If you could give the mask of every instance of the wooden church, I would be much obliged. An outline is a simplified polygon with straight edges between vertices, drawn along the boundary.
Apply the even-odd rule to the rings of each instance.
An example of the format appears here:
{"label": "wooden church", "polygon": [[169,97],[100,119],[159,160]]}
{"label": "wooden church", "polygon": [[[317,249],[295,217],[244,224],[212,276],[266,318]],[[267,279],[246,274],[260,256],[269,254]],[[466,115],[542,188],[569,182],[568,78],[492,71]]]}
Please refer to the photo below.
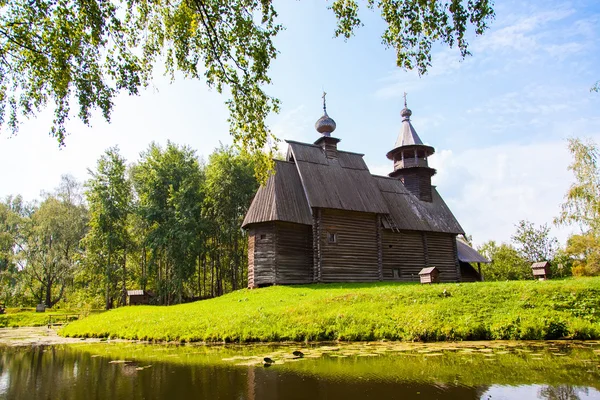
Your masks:
{"label": "wooden church", "polygon": [[481,276],[469,263],[488,262],[464,243],[457,241],[457,235],[464,235],[464,231],[431,182],[436,170],[428,166],[428,158],[434,154],[434,148],[422,143],[410,121],[411,111],[406,107],[401,111],[402,127],[396,143],[386,156],[393,162],[393,171],[387,176],[372,175],[363,159],[363,154],[338,150],[339,139],[332,136],[337,124],[327,114],[324,100],[324,114],[316,123],[316,130],[322,135],[312,144],[289,141],[286,161],[275,160],[275,172],[257,192],[241,226],[248,230],[248,287],[254,288],[276,284],[301,284],[317,282],[363,282],[387,280],[398,281],[419,281],[419,272],[425,267],[437,267],[440,282],[473,281],[481,280]]}

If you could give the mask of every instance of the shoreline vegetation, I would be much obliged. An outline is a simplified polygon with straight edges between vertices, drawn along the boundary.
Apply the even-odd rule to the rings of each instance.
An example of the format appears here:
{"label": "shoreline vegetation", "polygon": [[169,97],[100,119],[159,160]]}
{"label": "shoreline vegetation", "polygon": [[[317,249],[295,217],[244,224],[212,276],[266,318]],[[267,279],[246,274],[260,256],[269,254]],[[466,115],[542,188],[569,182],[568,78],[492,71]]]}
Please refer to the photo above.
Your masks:
{"label": "shoreline vegetation", "polygon": [[600,339],[600,277],[543,281],[482,282],[423,285],[408,283],[320,284],[292,286],[276,286],[252,290],[241,290],[213,299],[171,306],[141,306],[125,307],[90,316],[66,325],[58,334],[67,337],[125,339],[161,342],[232,342],[329,341],[363,341],[386,340],[412,341],[539,340],[569,339],[576,340]]}

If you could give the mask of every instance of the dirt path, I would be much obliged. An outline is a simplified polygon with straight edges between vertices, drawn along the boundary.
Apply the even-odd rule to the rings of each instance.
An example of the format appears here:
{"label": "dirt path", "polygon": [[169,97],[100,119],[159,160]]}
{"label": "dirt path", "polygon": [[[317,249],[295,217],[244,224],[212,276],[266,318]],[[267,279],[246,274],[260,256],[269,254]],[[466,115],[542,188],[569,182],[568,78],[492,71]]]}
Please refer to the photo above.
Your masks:
{"label": "dirt path", "polygon": [[47,345],[64,344],[88,342],[99,342],[101,339],[89,339],[67,338],[58,336],[56,329],[44,327],[23,327],[19,328],[0,328],[0,346],[30,346]]}

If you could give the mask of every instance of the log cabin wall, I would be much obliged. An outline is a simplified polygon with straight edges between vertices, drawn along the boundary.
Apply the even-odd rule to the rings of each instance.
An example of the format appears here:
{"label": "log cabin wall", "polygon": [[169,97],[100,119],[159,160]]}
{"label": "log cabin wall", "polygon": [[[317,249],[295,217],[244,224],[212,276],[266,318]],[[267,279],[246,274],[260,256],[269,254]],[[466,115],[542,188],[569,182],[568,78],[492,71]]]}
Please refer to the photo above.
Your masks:
{"label": "log cabin wall", "polygon": [[249,254],[248,273],[248,288],[257,288],[275,283],[276,273],[275,223],[270,222],[262,224],[256,224],[249,229],[249,239],[248,250]]}
{"label": "log cabin wall", "polygon": [[296,284],[309,283],[313,282],[313,264],[312,241],[312,226],[306,225],[283,222],[275,222],[275,234],[277,261],[276,271],[277,271],[275,284]]}
{"label": "log cabin wall", "polygon": [[[321,266],[320,277],[320,282],[366,282],[379,280],[377,233],[377,214],[327,209],[321,209],[320,221],[320,235],[321,253],[320,262]],[[331,234],[335,235],[335,242],[332,241]]]}
{"label": "log cabin wall", "polygon": [[383,269],[383,280],[389,280],[412,281],[418,282],[421,269],[427,266],[424,248],[424,233],[416,231],[404,231],[396,232],[384,228],[382,237],[383,257],[382,265]]}
{"label": "log cabin wall", "polygon": [[416,168],[413,170],[401,170],[401,180],[408,191],[409,191],[423,201],[432,202],[431,173],[429,169],[424,169]]}
{"label": "log cabin wall", "polygon": [[460,281],[459,267],[456,249],[456,235],[444,233],[426,232],[427,244],[428,266],[436,266],[440,274],[439,276],[440,282],[455,282]]}

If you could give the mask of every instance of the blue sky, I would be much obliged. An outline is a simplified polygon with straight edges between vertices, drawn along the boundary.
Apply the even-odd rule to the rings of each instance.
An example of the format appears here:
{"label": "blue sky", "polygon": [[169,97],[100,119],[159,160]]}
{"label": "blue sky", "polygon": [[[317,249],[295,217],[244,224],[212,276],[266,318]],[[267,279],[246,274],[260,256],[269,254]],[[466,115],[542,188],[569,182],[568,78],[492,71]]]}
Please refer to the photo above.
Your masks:
{"label": "blue sky", "polygon": [[[457,50],[439,46],[434,49],[433,67],[425,77],[396,68],[394,51],[380,45],[384,25],[376,11],[363,10],[362,19],[365,24],[350,41],[332,38],[336,21],[324,0],[275,1],[284,30],[275,40],[280,53],[272,68],[273,85],[267,91],[282,100],[282,113],[269,117],[270,125],[279,138],[311,142],[319,138],[313,123],[321,116],[321,90],[328,91],[328,114],[336,120],[341,149],[363,153],[372,173],[387,174],[393,167],[384,155],[392,148],[401,125],[402,92],[408,92],[408,104],[413,112],[412,122],[423,141],[437,148],[429,162],[439,171],[433,181],[466,231],[479,243],[489,240],[508,241],[519,219],[528,219],[538,224],[553,221],[573,176],[566,170],[570,160],[565,141],[570,136],[590,137],[600,142],[600,94],[588,90],[600,77],[600,4],[595,0],[566,2],[538,1],[496,1],[496,19],[485,36],[470,38],[472,56],[462,61]],[[159,74],[153,86],[137,97],[118,97],[110,125],[97,116],[89,128],[72,119],[66,148],[58,149],[55,141],[47,135],[50,119],[49,112],[23,124],[17,137],[0,136],[0,197],[19,193],[30,200],[58,185],[61,174],[68,173],[83,181],[105,148],[118,144],[127,160],[134,162],[151,141],[166,143],[167,139],[196,148],[198,155],[205,158],[221,143],[230,144],[225,97],[207,89],[203,82],[179,79],[173,84]],[[554,233],[563,242],[573,228],[553,228]]]}

